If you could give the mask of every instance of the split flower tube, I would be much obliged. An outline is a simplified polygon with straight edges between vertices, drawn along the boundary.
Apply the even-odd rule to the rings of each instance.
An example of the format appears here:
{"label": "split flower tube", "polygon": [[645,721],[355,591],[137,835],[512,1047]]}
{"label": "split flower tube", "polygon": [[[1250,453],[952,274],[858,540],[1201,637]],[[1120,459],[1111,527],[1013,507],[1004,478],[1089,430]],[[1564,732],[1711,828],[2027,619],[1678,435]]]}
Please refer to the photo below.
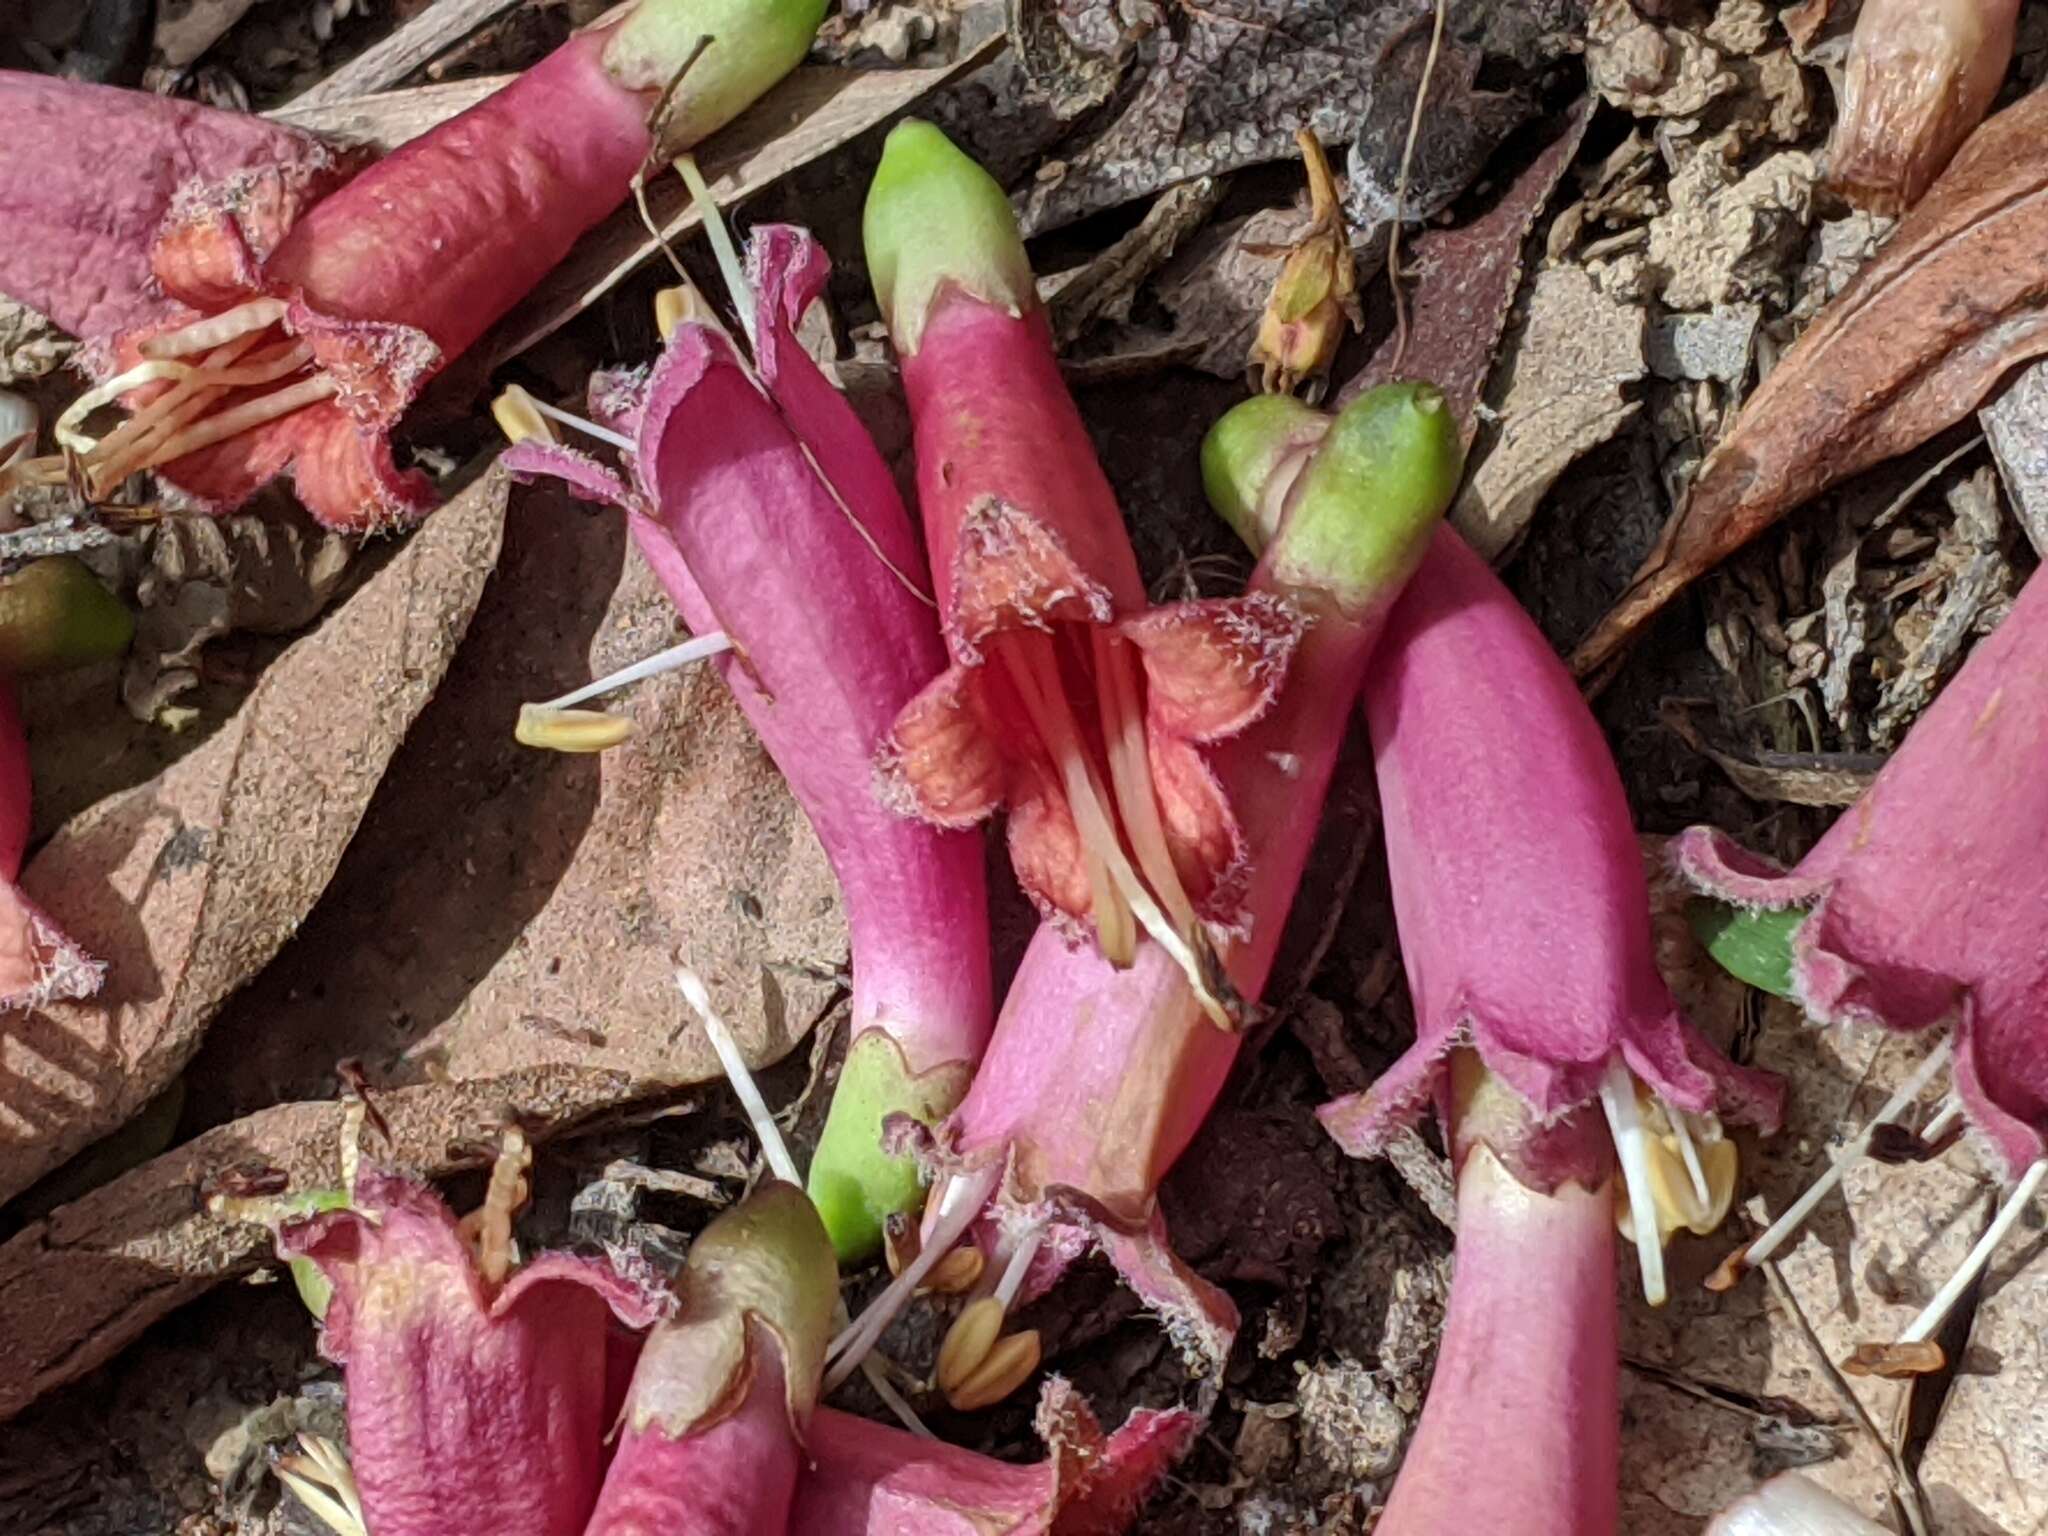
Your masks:
{"label": "split flower tube", "polygon": [[[1770,1081],[1725,1062],[1681,1018],[1654,967],[1647,888],[1619,779],[1598,730],[1565,669],[1519,605],[1453,532],[1441,529],[1394,610],[1364,687],[1404,962],[1416,1003],[1418,1043],[1367,1092],[1324,1107],[1323,1122],[1354,1156],[1375,1152],[1434,1101],[1459,1175],[1459,1237],[1451,1301],[1433,1391],[1379,1528],[1393,1536],[1471,1529],[1502,1533],[1613,1532],[1619,1434],[1612,1228],[1626,1214],[1652,1300],[1662,1300],[1661,1239],[1678,1225],[1708,1228],[1723,1215],[1733,1187],[1733,1145],[1721,1139],[1717,1111],[1775,1124],[1778,1096]],[[1335,425],[1292,399],[1266,396],[1228,414],[1205,443],[1204,476],[1213,503],[1255,548],[1286,531],[1287,508]],[[1629,1198],[1617,1212],[1616,1165]]]}
{"label": "split flower tube", "polygon": [[598,1260],[551,1252],[519,1265],[510,1232],[528,1158],[522,1139],[510,1133],[483,1209],[461,1224],[431,1187],[401,1175],[367,1168],[351,1175],[348,1206],[284,1222],[277,1236],[282,1256],[310,1261],[330,1287],[321,1334],[322,1351],[343,1366],[348,1405],[349,1459],[311,1457],[288,1479],[315,1507],[339,1509],[370,1536],[452,1536],[485,1529],[502,1536],[578,1536],[596,1503],[605,1455],[608,1343],[616,1327],[645,1328],[662,1313],[667,1297],[656,1279]]}
{"label": "split flower tube", "polygon": [[552,474],[627,509],[632,534],[700,642],[720,636],[727,647],[709,663],[718,668],[817,831],[843,890],[852,953],[851,1042],[808,1184],[841,1256],[851,1261],[874,1252],[889,1213],[915,1208],[923,1194],[916,1162],[883,1146],[883,1123],[895,1114],[934,1125],[958,1103],[990,1032],[992,1007],[983,851],[978,837],[898,817],[877,794],[873,760],[898,712],[945,660],[914,531],[887,468],[851,409],[797,342],[793,326],[827,280],[826,256],[804,230],[772,225],[755,231],[745,287],[754,296],[757,357],[751,365],[724,331],[700,320],[681,324],[654,369],[594,380],[596,411],[630,449],[625,478],[577,450],[535,438],[510,449],[504,462],[520,472]]}
{"label": "split flower tube", "polygon": [[[151,469],[204,509],[228,511],[287,469],[305,506],[328,527],[365,531],[416,518],[434,501],[426,477],[395,464],[387,436],[427,379],[470,346],[629,193],[634,177],[728,120],[801,59],[823,14],[825,0],[642,0],[614,25],[578,35],[497,93],[354,175],[355,160],[307,136],[145,94],[0,72],[0,117],[11,143],[0,203],[22,216],[38,238],[10,238],[0,256],[0,290],[82,337],[100,382],[57,423],[67,456],[37,461],[45,479],[82,475],[89,494],[104,495],[134,471]],[[125,424],[97,438],[82,429],[89,411],[119,399],[131,409]],[[127,163],[109,170],[100,154],[113,141]],[[660,103],[660,142],[649,129]]]}
{"label": "split flower tube", "polygon": [[[833,1376],[845,1375],[905,1296],[970,1230],[986,1260],[940,1357],[941,1383],[1005,1346],[999,1323],[1010,1305],[1043,1291],[1076,1256],[1099,1245],[1202,1369],[1219,1367],[1237,1325],[1229,1302],[1173,1256],[1156,1203],[1156,1186],[1207,1116],[1234,1062],[1242,1036],[1214,1025],[1174,958],[1148,939],[1121,970],[1091,947],[1074,947],[1049,923],[1030,944],[973,1087],[928,1154],[939,1168],[915,1260],[838,1344]],[[1366,393],[1346,409],[1308,460],[1295,498],[1250,583],[1250,597],[1273,605],[1301,629],[1288,681],[1267,709],[1212,755],[1215,778],[1235,807],[1246,848],[1248,933],[1221,950],[1222,986],[1255,1000],[1266,984],[1351,710],[1389,606],[1419,559],[1457,484],[1462,450],[1438,392],[1408,383]]]}
{"label": "split flower tube", "polygon": [[1209,948],[1248,925],[1246,835],[1203,752],[1232,738],[1269,707],[1295,634],[1282,609],[1259,596],[1149,608],[1121,515],[1061,373],[1015,220],[1001,187],[932,125],[912,119],[890,133],[865,206],[863,233],[871,279],[898,355],[915,433],[919,502],[951,662],[899,716],[883,764],[901,809],[939,826],[969,827],[1006,804],[1012,867],[1044,917],[1075,938],[1088,934],[1113,965],[1132,964],[1142,931],[1180,964],[1219,1023],[1228,1023],[1226,1001],[1210,995]]}
{"label": "split flower tube", "polygon": [[[1944,1032],[1917,1079],[1878,1118],[1902,1112],[1944,1061],[1953,1061],[1953,1095],[1939,1120],[1975,1131],[2012,1188],[1995,1222],[1968,1260],[1897,1343],[1923,1346],[2048,1175],[2048,948],[2041,935],[2048,910],[2048,781],[2039,770],[2048,723],[2048,580],[2035,573],[1995,632],[1980,642],[1867,790],[1790,872],[1751,854],[1715,828],[1692,828],[1672,845],[1676,868],[1696,889],[1726,905],[1711,927],[1710,949],[1740,976],[1790,997],[1814,1023],[1875,1026],[1901,1033]],[[1728,1280],[1767,1255],[1813,1204],[1810,1196],[1729,1265]]]}

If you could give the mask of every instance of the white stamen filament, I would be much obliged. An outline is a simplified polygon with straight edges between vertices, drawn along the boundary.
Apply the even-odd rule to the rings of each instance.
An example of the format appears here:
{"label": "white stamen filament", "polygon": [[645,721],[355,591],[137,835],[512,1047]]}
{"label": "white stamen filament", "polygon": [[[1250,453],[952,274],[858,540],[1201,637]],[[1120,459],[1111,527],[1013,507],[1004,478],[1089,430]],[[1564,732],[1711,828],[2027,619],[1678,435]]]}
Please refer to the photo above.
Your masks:
{"label": "white stamen filament", "polygon": [[143,362],[88,390],[67,406],[52,426],[53,435],[59,444],[81,454],[91,453],[98,440],[78,430],[85,418],[139,385],[165,379],[187,379],[194,370],[191,365],[171,360]]}
{"label": "white stamen filament", "polygon": [[1899,1344],[1918,1344],[1930,1339],[1968,1287],[1988,1265],[1998,1244],[2016,1223],[2048,1175],[2048,1158],[2030,1165],[1956,1273],[1952,1275],[1898,1340]]}
{"label": "white stamen filament", "polygon": [[743,1107],[776,1177],[801,1188],[804,1181],[730,1030],[714,1009],[703,981],[693,970],[678,966],[674,977],[687,1003],[697,1013],[723,1069]]}
{"label": "white stamen filament", "polygon": [[1961,1099],[1951,1095],[1938,1108],[1921,1133],[1922,1142],[1936,1143],[1946,1136],[1963,1114],[1964,1110]]}
{"label": "white stamen filament", "polygon": [[628,453],[636,451],[636,445],[631,438],[552,405],[528,393],[526,398],[540,414],[550,419],[573,428]]}
{"label": "white stamen filament", "polygon": [[973,1224],[1000,1179],[1000,1167],[992,1166],[975,1172],[953,1175],[940,1196],[939,1217],[915,1259],[875,1298],[856,1321],[833,1340],[826,1357],[831,1364],[823,1386],[828,1393],[843,1383],[875,1344],[930,1271]]}
{"label": "white stamen filament", "polygon": [[259,298],[244,303],[219,314],[200,319],[176,331],[150,338],[141,343],[139,350],[144,357],[154,359],[178,357],[212,349],[246,334],[260,331],[282,319],[287,309],[285,302],[274,298]]}
{"label": "white stamen filament", "polygon": [[1100,628],[1091,626],[1096,678],[1106,748],[1117,806],[1144,874],[1183,934],[1196,932],[1195,912],[1172,861],[1156,799],[1147,748],[1146,727],[1125,647]]}
{"label": "white stamen filament", "polygon": [[722,631],[707,635],[697,636],[656,653],[554,699],[528,707],[540,710],[563,709],[613,693],[633,683],[673,671],[733,649],[731,641]]}
{"label": "white stamen filament", "polygon": [[1010,1256],[993,1294],[1005,1312],[1009,1310],[1028,1273],[1031,1264],[1043,1243],[1044,1231],[1043,1227],[1034,1227],[1018,1244]]}
{"label": "white stamen filament", "polygon": [[1651,1306],[1662,1306],[1668,1297],[1651,1176],[1649,1135],[1640,1117],[1633,1078],[1619,1057],[1609,1060],[1600,1089],[1601,1104],[1614,1142],[1629,1203],[1645,1298]]}
{"label": "white stamen filament", "polygon": [[1009,672],[1043,742],[1057,759],[1073,816],[1084,847],[1095,852],[1134,917],[1187,975],[1195,999],[1218,1027],[1228,1030],[1235,1027],[1227,1012],[1210,991],[1199,960],[1132,867],[1103,805],[1105,796],[1088,761],[1075,742],[1070,723],[1061,721],[1057,713],[1065,704],[1052,693],[1053,683],[1037,677],[1033,666],[1010,657]]}
{"label": "white stamen filament", "polygon": [[339,393],[339,382],[330,376],[319,373],[287,388],[251,400],[233,409],[198,422],[170,437],[151,452],[152,463],[170,461]]}
{"label": "white stamen filament", "polygon": [[687,153],[674,160],[673,165],[697,206],[730,300],[746,336],[750,353],[758,356],[755,297],[722,214],[693,157]]}
{"label": "white stamen filament", "polygon": [[1713,1202],[1708,1184],[1690,1128],[1686,1111],[1676,1105],[1666,1105],[1667,1115],[1701,1211],[1712,1210]]}
{"label": "white stamen filament", "polygon": [[1870,1120],[1838,1153],[1827,1170],[1742,1253],[1741,1264],[1746,1269],[1762,1264],[1798,1230],[1828,1192],[1840,1182],[1849,1167],[1865,1154],[1877,1127],[1896,1121],[1918,1098],[1921,1092],[1950,1059],[1951,1043],[1944,1037]]}

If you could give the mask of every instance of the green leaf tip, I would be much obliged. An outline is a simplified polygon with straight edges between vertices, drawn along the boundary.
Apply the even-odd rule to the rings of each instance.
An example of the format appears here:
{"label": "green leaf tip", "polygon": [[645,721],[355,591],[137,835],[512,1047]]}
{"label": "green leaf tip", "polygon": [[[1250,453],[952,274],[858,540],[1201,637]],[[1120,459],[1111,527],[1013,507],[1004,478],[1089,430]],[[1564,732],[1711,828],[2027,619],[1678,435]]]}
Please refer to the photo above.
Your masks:
{"label": "green leaf tip", "polygon": [[1704,896],[1688,903],[1687,918],[1695,937],[1721,967],[1741,981],[1789,1001],[1797,1001],[1793,981],[1793,939],[1809,913],[1801,907],[1772,910],[1742,908]]}
{"label": "green leaf tip", "polygon": [[936,1126],[963,1098],[972,1074],[964,1063],[937,1068],[921,1075],[912,1074],[896,1042],[881,1029],[868,1029],[850,1045],[809,1173],[808,1188],[841,1262],[851,1264],[872,1256],[881,1246],[887,1216],[919,1209],[925,1193],[922,1175],[913,1157],[888,1154],[882,1143],[885,1121],[899,1113]]}
{"label": "green leaf tip", "polygon": [[1262,555],[1278,526],[1287,490],[1329,428],[1331,418],[1289,394],[1259,394],[1240,403],[1217,420],[1202,441],[1200,460],[1204,491],[1211,506],[1254,553]]}
{"label": "green leaf tip", "polygon": [[39,559],[0,582],[0,670],[15,675],[45,673],[117,658],[128,650],[135,628],[133,615],[80,561],[67,555]]}
{"label": "green leaf tip", "polygon": [[1396,592],[1419,563],[1437,526],[1456,492],[1463,471],[1463,448],[1457,424],[1440,391],[1422,382],[1396,382],[1364,392],[1338,413],[1301,474],[1266,558],[1282,583],[1325,590],[1343,609],[1363,610]]}
{"label": "green leaf tip", "polygon": [[[612,79],[627,89],[662,93],[688,65],[659,124],[657,154],[665,160],[680,155],[737,116],[797,66],[807,54],[828,7],[828,0],[642,0],[613,29],[603,53],[603,66]],[[701,57],[694,57],[706,37]]]}
{"label": "green leaf tip", "polygon": [[899,354],[915,354],[932,304],[943,286],[951,284],[974,297],[1021,314],[1036,305],[1036,289],[1014,212],[999,183],[932,124],[912,117],[889,132],[862,214],[864,248],[876,298]]}
{"label": "green leaf tip", "polygon": [[[297,1295],[314,1320],[323,1322],[332,1296],[332,1284],[312,1259],[297,1256],[286,1262]],[[301,1192],[285,1197],[280,1202],[281,1211],[292,1216],[305,1216],[346,1208],[349,1203],[349,1194],[339,1187]]]}

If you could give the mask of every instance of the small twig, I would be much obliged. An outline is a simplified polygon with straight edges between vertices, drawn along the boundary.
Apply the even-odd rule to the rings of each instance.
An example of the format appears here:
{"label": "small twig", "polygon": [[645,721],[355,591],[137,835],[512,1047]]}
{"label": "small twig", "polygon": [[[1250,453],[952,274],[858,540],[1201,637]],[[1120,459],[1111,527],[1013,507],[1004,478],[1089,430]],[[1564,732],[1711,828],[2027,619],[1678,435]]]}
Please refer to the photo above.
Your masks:
{"label": "small twig", "polygon": [[1879,1429],[1811,1325],[1776,1260],[1765,1259],[1759,1266],[1779,1301],[1789,1313],[1823,1376],[1859,1425],[1879,1449],[1891,1470],[1893,1497],[1909,1527],[1909,1536],[1928,1536],[1931,1529],[1919,1484],[1905,1463],[1902,1452]]}
{"label": "small twig", "polygon": [[674,105],[675,94],[694,65],[714,39],[707,34],[700,37],[696,45],[666,84],[649,115],[648,124],[650,147],[648,155],[632,179],[631,188],[642,222],[685,284],[692,284],[692,279],[669,244],[664,232],[653,218],[646,194],[646,179],[650,171],[659,172],[667,164],[659,152],[659,147]]}
{"label": "small twig", "polygon": [[1446,20],[1447,0],[1435,0],[1431,39],[1419,81],[1396,183],[1389,240],[1387,268],[1395,313],[1395,347],[1389,375],[1399,378],[1404,363],[1409,337],[1407,309],[1401,285],[1399,243],[1413,156],[1418,141],[1424,107],[1437,61]]}

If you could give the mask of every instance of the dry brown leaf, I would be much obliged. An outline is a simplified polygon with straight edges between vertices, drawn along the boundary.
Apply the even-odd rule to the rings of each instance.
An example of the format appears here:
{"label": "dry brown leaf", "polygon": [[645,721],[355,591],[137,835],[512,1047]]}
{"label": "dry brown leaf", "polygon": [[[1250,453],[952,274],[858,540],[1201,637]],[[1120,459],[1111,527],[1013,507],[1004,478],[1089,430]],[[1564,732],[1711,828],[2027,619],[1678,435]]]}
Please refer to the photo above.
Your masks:
{"label": "dry brown leaf", "polygon": [[2048,1270],[2041,1231],[2023,1224],[2008,1240],[1988,1275],[1966,1349],[1919,1471],[1937,1527],[1947,1536],[1994,1536],[2048,1529],[2048,1376]]}
{"label": "dry brown leaf", "polygon": [[301,97],[265,115],[290,125],[349,143],[368,145],[387,152],[473,106],[510,84],[517,76],[508,72],[361,95],[308,101]]}
{"label": "dry brown leaf", "polygon": [[498,549],[508,485],[494,472],[440,511],[349,602],[272,664],[239,712],[201,747],[156,778],[85,810],[60,830],[24,871],[23,885],[66,932],[109,965],[108,985],[95,1000],[0,1016],[0,1199],[10,1196],[132,1115],[184,1068],[221,1001],[269,961],[320,896],[411,719],[432,694],[469,620]]}
{"label": "dry brown leaf", "polygon": [[491,1077],[528,1068],[574,1067],[603,1075],[613,1099],[715,1078],[720,1069],[672,981],[679,960],[702,972],[750,1062],[762,1066],[789,1051],[830,1004],[846,949],[837,889],[812,830],[716,674],[704,668],[639,685],[628,707],[636,735],[600,758],[539,753],[512,740],[519,703],[550,697],[677,640],[677,614],[627,540],[622,517],[581,509],[553,486],[523,491],[495,577],[445,685],[402,748],[325,896],[278,959],[230,1003],[188,1076],[189,1118],[206,1125],[330,1091],[337,1059],[360,1056],[380,1084]]}
{"label": "dry brown leaf", "polygon": [[510,8],[518,0],[434,0],[366,51],[324,77],[294,99],[297,105],[312,106],[336,102],[393,84],[496,15]]}
{"label": "dry brown leaf", "polygon": [[1581,677],[1611,663],[1636,631],[1691,580],[1830,484],[1917,446],[1973,409],[2012,366],[2048,351],[2048,156],[2048,91],[2037,91],[1985,123],[1898,229],[1892,241],[1814,321],[1746,404],[1733,429],[1707,459],[1689,496],[1632,582],[1572,658]]}
{"label": "dry brown leaf", "polygon": [[[231,1169],[258,1166],[283,1170],[296,1190],[331,1188],[339,1181],[340,1104],[332,1102],[281,1104],[205,1133],[23,1229],[0,1248],[0,1422],[10,1418],[43,1393],[76,1379],[111,1357],[154,1322],[221,1281],[267,1262],[274,1250],[264,1226],[223,1221],[199,1210],[203,1185]],[[617,1075],[555,1067],[463,1083],[428,1085],[380,1094],[376,1102],[393,1135],[388,1149],[373,1138],[367,1151],[396,1165],[436,1175],[486,1161],[505,1114],[558,1130],[619,1097],[624,1083]]]}
{"label": "dry brown leaf", "polygon": [[1554,482],[1582,454],[1611,437],[1640,407],[1627,393],[1645,374],[1645,310],[1631,298],[1603,291],[1581,267],[1566,265],[1539,270],[1524,298],[1522,329],[1503,353],[1506,374],[1494,420],[1480,433],[1485,444],[1451,514],[1451,522],[1482,557],[1498,561],[1516,541]]}
{"label": "dry brown leaf", "polygon": [[1400,373],[1432,381],[1452,404],[1468,446],[1478,425],[1475,410],[1493,365],[1497,344],[1523,273],[1522,245],[1578,151],[1591,115],[1590,102],[1575,106],[1564,129],[1520,175],[1492,208],[1462,226],[1427,230],[1405,248],[1410,311],[1405,355],[1394,335],[1381,344],[1369,363],[1338,392],[1338,405]]}

